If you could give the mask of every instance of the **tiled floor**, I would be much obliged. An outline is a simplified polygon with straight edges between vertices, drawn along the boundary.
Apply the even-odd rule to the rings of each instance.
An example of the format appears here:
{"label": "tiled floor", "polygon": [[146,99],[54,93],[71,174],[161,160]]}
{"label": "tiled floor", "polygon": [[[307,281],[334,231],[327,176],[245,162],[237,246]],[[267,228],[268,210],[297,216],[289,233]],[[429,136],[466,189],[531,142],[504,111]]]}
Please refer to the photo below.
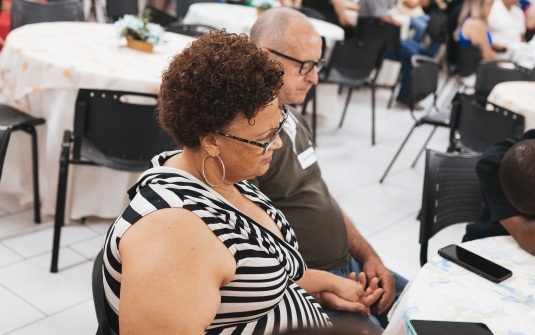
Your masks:
{"label": "tiled floor", "polygon": [[[364,89],[354,93],[344,125],[341,129],[337,128],[345,93],[340,96],[336,112],[320,117],[317,151],[323,175],[336,199],[352,219],[359,230],[373,246],[388,267],[409,279],[419,271],[419,246],[418,242],[419,224],[416,218],[421,203],[424,157],[420,159],[416,167],[411,170],[410,165],[431,129],[427,126],[417,129],[383,185],[378,180],[413,122],[408,112],[395,107],[387,111],[386,104],[390,92],[386,90],[377,90],[377,144],[372,147],[370,143],[370,90]],[[60,272],[54,275],[49,272],[52,238],[52,218],[46,217],[41,225],[35,225],[32,221],[32,207],[19,206],[14,198],[0,194],[0,334],[94,334],[97,327],[91,296],[91,270],[92,262],[100,247],[110,220],[88,219],[86,223],[69,225],[63,229],[59,264]],[[439,247],[460,241],[464,230],[462,224],[443,230],[430,241],[429,254],[435,254]],[[435,150],[444,151],[447,146],[448,132],[439,128],[429,146]]]}

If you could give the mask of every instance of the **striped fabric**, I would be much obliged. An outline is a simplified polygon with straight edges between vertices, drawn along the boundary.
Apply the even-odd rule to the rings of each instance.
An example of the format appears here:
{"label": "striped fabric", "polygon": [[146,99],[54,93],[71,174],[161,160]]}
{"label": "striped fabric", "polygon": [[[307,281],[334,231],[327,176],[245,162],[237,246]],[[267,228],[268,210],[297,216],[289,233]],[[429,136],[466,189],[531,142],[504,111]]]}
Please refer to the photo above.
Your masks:
{"label": "striped fabric", "polygon": [[106,237],[103,270],[108,319],[115,332],[119,334],[118,317],[120,301],[121,273],[121,259],[118,247],[121,237],[129,227],[142,217],[158,209],[174,207],[187,209],[199,216],[228,249],[237,261],[235,275],[230,283],[220,288],[221,302],[219,309],[211,325],[205,330],[205,334],[275,334],[288,329],[318,327],[331,327],[328,317],[310,295],[293,282],[300,279],[306,270],[306,265],[299,254],[295,234],[281,212],[274,208],[273,204],[256,187],[245,181],[235,185],[243,195],[266,211],[278,226],[286,241],[283,241],[277,236],[239,211],[212,189],[191,175],[181,170],[163,166],[164,161],[181,151],[163,153],[152,160],[151,168],[142,175],[134,187],[129,190],[131,203],[110,228]]}

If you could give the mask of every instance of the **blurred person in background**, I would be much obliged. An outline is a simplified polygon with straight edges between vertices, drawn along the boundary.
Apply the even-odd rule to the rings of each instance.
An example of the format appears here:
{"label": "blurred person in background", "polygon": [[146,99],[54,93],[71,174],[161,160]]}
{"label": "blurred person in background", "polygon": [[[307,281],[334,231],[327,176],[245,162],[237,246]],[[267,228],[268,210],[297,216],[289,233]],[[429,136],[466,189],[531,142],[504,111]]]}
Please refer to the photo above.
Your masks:
{"label": "blurred person in background", "polygon": [[454,37],[458,41],[461,48],[473,45],[480,47],[482,54],[482,59],[486,60],[501,59],[497,52],[492,49],[493,42],[489,29],[488,31],[487,19],[493,4],[494,0],[465,0],[458,19],[458,27],[454,33]]}
{"label": "blurred person in background", "polygon": [[488,28],[492,37],[493,47],[494,50],[500,52],[505,52],[510,46],[521,42],[525,42],[526,22],[524,13],[518,5],[519,0],[495,0],[487,19],[488,23]]}

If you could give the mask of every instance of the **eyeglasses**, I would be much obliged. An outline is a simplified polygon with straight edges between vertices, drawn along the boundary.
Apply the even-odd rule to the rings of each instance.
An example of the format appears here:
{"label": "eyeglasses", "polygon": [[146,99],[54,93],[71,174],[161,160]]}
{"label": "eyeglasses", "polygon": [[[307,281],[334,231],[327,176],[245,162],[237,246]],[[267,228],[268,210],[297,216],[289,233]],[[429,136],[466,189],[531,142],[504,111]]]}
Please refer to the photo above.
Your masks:
{"label": "eyeglasses", "polygon": [[287,108],[283,106],[278,106],[283,115],[282,119],[279,124],[273,136],[266,143],[262,143],[245,139],[235,136],[224,133],[218,132],[218,134],[223,136],[243,142],[257,146],[263,148],[262,155],[265,154],[281,131],[284,124],[289,116],[289,112]]}
{"label": "eyeglasses", "polygon": [[320,59],[316,62],[312,61],[313,60],[302,61],[294,58],[273,50],[269,49],[267,49],[271,52],[277,55],[301,64],[300,71],[299,69],[299,74],[304,75],[305,75],[309,74],[313,69],[315,65],[317,67],[317,71],[320,71],[323,67],[325,63],[325,59]]}

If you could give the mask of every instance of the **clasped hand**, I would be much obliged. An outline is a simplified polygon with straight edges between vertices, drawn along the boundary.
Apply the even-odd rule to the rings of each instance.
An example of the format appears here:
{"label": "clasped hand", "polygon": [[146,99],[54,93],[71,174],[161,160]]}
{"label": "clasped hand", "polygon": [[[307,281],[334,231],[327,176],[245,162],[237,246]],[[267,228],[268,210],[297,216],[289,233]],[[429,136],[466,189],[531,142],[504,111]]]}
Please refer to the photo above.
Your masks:
{"label": "clasped hand", "polygon": [[333,291],[323,291],[313,296],[319,304],[325,308],[355,312],[359,312],[368,316],[370,315],[370,306],[380,298],[383,292],[383,288],[379,288],[379,279],[374,277],[366,288],[366,275],[362,271],[358,276],[358,281],[356,273],[352,272],[347,279],[340,277],[334,284]]}

